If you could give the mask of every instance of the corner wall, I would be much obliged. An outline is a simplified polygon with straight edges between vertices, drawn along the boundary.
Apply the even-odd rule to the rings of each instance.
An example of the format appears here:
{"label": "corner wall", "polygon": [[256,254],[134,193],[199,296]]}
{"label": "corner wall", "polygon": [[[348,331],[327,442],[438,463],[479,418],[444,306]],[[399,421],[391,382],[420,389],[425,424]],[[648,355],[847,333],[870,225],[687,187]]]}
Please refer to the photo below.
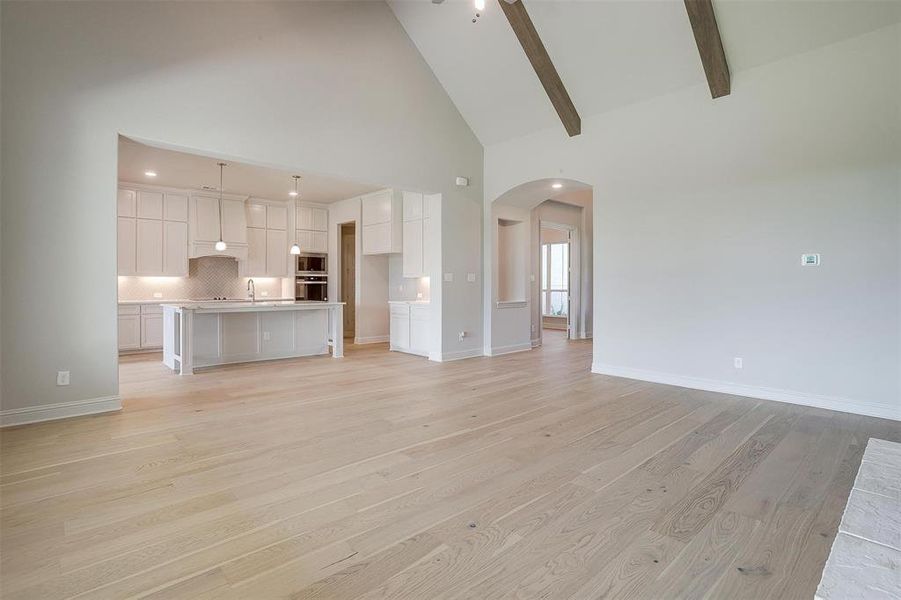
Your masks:
{"label": "corner wall", "polygon": [[[583,135],[569,140],[560,127],[486,148],[486,198],[493,198],[522,182],[557,176],[581,180],[594,186],[594,371],[879,416],[901,419],[901,121],[901,28],[894,26],[733,75],[733,94],[712,102],[705,84],[583,120]],[[821,267],[800,267],[801,253],[821,252]],[[743,357],[744,369],[733,368],[733,357]]]}

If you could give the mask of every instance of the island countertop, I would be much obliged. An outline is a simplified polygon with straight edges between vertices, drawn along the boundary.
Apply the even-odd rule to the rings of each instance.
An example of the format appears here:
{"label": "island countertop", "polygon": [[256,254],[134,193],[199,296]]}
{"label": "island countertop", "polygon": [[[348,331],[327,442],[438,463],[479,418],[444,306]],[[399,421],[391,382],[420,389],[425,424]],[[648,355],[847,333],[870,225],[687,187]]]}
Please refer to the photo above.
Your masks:
{"label": "island countertop", "polygon": [[184,311],[188,310],[198,313],[254,312],[280,311],[291,310],[310,310],[333,309],[337,307],[343,307],[345,303],[341,302],[301,301],[261,301],[249,302],[227,301],[211,301],[207,302],[161,303],[162,307]]}

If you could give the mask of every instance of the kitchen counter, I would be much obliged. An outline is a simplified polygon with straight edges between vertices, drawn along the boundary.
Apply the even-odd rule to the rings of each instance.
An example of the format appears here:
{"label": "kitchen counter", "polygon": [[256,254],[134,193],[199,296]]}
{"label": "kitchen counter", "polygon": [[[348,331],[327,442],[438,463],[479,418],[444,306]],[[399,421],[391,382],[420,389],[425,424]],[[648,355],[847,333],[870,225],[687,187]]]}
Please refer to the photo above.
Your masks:
{"label": "kitchen counter", "polygon": [[[236,303],[251,303],[250,299],[239,298],[223,300],[197,299],[158,299],[136,300],[119,300],[118,305],[152,305],[175,304],[192,304],[233,302]],[[262,297],[256,302],[273,301],[293,301],[293,298],[281,297],[272,298],[266,297]]]}
{"label": "kitchen counter", "polygon": [[431,301],[427,300],[389,300],[388,304],[418,305],[429,305]]}
{"label": "kitchen counter", "polygon": [[161,302],[163,313],[163,363],[183,375],[190,375],[197,369],[218,365],[328,354],[330,347],[333,358],[343,357],[343,303],[336,302],[288,301],[251,301]]}

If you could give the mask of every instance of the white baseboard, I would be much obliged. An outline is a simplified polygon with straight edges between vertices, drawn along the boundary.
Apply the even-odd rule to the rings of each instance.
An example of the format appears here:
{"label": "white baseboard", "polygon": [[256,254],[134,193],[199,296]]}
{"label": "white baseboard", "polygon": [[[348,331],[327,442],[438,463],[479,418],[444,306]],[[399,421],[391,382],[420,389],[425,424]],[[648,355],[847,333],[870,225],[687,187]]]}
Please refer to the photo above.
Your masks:
{"label": "white baseboard", "polygon": [[901,409],[871,402],[765,387],[701,378],[599,363],[593,363],[591,369],[593,373],[708,391],[807,406],[842,412],[901,421]]}
{"label": "white baseboard", "polygon": [[68,402],[4,410],[0,412],[0,427],[5,427],[67,418],[121,410],[122,406],[121,396],[116,395]]}
{"label": "white baseboard", "polygon": [[485,352],[485,356],[498,356],[513,353],[527,351],[532,349],[532,343],[530,342],[497,347],[493,347]]}
{"label": "white baseboard", "polygon": [[542,341],[541,338],[536,338],[531,340],[531,347],[534,348],[542,345]]}
{"label": "white baseboard", "polygon": [[383,335],[379,336],[354,337],[354,344],[362,345],[367,344],[384,343],[389,341],[389,335]]}
{"label": "white baseboard", "polygon": [[474,348],[472,349],[441,353],[429,353],[429,360],[436,362],[447,362],[483,356],[484,354],[482,350],[478,348]]}

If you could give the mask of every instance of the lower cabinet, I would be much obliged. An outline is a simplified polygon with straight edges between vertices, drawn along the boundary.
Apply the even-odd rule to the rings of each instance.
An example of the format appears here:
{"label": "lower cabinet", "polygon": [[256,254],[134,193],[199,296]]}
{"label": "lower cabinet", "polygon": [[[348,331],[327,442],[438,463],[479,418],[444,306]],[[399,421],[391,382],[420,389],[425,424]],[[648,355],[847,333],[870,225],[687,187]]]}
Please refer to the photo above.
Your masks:
{"label": "lower cabinet", "polygon": [[119,352],[128,351],[153,350],[161,348],[163,344],[163,320],[161,308],[158,304],[148,304],[144,305],[120,305],[118,309],[118,348]]}
{"label": "lower cabinet", "polygon": [[429,353],[430,327],[430,312],[428,303],[398,301],[389,303],[390,311],[390,350],[415,354],[427,357]]}

